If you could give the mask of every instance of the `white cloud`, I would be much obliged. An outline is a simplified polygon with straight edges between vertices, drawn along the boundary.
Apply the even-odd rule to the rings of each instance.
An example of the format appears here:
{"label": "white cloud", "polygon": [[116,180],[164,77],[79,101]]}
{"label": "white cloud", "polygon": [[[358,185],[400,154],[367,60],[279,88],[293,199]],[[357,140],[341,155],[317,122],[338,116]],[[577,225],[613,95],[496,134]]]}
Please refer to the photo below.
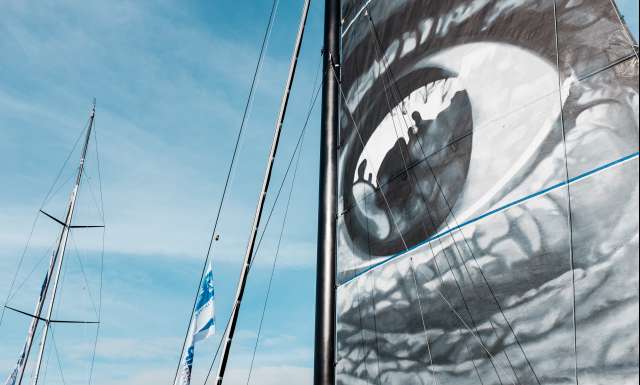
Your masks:
{"label": "white cloud", "polygon": [[[107,229],[106,248],[108,262],[126,265],[128,259],[137,255],[200,260],[206,250],[214,216],[255,59],[259,36],[235,36],[231,39],[222,38],[189,19],[184,6],[168,3],[47,1],[36,5],[9,0],[2,2],[0,49],[3,53],[0,75],[0,131],[4,134],[0,146],[0,175],[4,187],[0,194],[0,294],[6,291],[16,256],[21,252],[40,202],[87,117],[89,101],[95,95],[98,100],[96,128],[100,144]],[[170,321],[179,299],[152,298],[162,304],[162,322],[158,322],[158,312],[144,308],[148,298],[158,294],[151,283],[134,281],[151,277],[133,274],[114,278],[105,285],[105,316],[97,350],[96,385],[141,385],[167,383],[173,375],[175,355],[182,336],[168,338],[165,333],[183,333]],[[239,158],[238,169],[220,224],[221,241],[216,243],[215,259],[240,264],[261,179],[277,103],[288,60],[269,54]],[[311,352],[288,337],[267,337],[257,359],[256,377],[275,384],[279,378],[293,379],[296,384],[306,384],[310,371],[299,361],[309,359]],[[315,246],[292,225],[287,231],[279,263],[281,267],[307,268],[313,265]],[[31,245],[32,257],[21,271],[21,280],[45,247],[49,247],[59,229],[42,217]],[[65,369],[66,378],[84,380],[85,370],[71,365],[86,363],[86,343],[65,351],[73,358]],[[256,265],[268,266],[273,258],[274,236],[270,232]],[[73,237],[80,250],[95,250],[96,233],[88,232]],[[77,218],[84,224],[95,218],[83,214],[91,203],[90,195],[82,190]],[[47,209],[59,216],[69,191],[65,187]],[[42,274],[38,269],[28,297],[23,302],[31,307]],[[172,275],[175,263],[157,263],[154,268]],[[5,352],[0,361],[5,369],[13,365],[13,352]],[[6,325],[2,331],[24,335],[23,327]],[[95,161],[89,158],[88,174],[96,183]],[[243,369],[231,369],[229,379],[243,375]],[[240,349],[238,362],[247,362],[247,351]],[[289,155],[285,136],[280,158]],[[311,84],[303,70],[298,82]],[[77,158],[73,158],[65,176],[72,172]],[[112,290],[115,285],[140,291]],[[202,345],[202,358],[211,347]],[[252,333],[245,332],[245,341],[251,341]],[[279,183],[278,170],[272,181]],[[274,219],[273,229],[280,223]]]}
{"label": "white cloud", "polygon": [[[255,368],[252,373],[252,379],[250,384],[261,385],[280,385],[285,384],[308,385],[312,384],[313,380],[313,368],[290,366],[266,366]],[[248,374],[248,369],[231,369],[225,379],[225,384],[234,385],[246,385],[246,381]]]}
{"label": "white cloud", "polygon": [[[4,27],[9,31],[3,51],[20,51],[18,59],[26,71],[31,73],[39,88],[35,97],[10,90],[0,92],[0,114],[23,117],[42,135],[53,139],[62,150],[69,148],[86,116],[86,110],[72,111],[61,106],[88,106],[91,91],[98,93],[97,131],[100,138],[107,222],[107,252],[201,258],[205,252],[227,165],[245,94],[256,57],[255,43],[232,41],[212,35],[195,24],[180,21],[184,14],[165,3],[148,10],[140,3],[88,3],[81,7],[74,3],[52,2],[26,8],[21,1],[3,4]],[[248,126],[234,184],[229,193],[220,229],[224,239],[217,246],[221,260],[235,260],[243,254],[266,154],[273,113],[256,111]],[[5,219],[0,224],[2,247],[22,246],[39,200],[29,196],[0,203],[0,212]],[[288,61],[268,57],[258,91],[256,104],[269,106],[276,103]],[[309,266],[316,246],[299,242],[288,244],[282,252],[281,266]],[[50,172],[33,181],[32,190],[44,194],[57,167],[44,165]],[[50,238],[34,239],[34,246],[48,246]],[[24,151],[25,143],[14,143],[9,150]],[[45,151],[37,141],[33,141],[34,151]],[[61,160],[63,150],[50,157]]]}

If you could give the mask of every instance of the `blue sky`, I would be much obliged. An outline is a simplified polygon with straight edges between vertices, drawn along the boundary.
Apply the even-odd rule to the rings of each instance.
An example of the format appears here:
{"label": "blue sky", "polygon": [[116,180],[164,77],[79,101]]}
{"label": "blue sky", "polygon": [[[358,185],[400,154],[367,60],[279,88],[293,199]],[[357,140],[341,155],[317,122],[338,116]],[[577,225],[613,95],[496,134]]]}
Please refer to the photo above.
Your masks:
{"label": "blue sky", "polygon": [[[169,383],[172,378],[204,254],[270,4],[268,0],[253,1],[242,6],[232,0],[169,2],[100,2],[44,1],[35,6],[22,1],[3,0],[0,18],[0,181],[0,296],[4,299],[39,206],[86,120],[91,99],[97,97],[97,133],[101,156],[104,201],[107,226],[101,336],[98,345],[94,383],[101,385]],[[279,384],[284,377],[292,384],[311,384],[318,154],[318,109],[310,125],[285,237],[256,363],[254,384]],[[214,258],[219,326],[226,321],[260,184],[302,1],[281,3],[241,150],[239,161],[220,227],[221,240],[216,244]],[[98,253],[101,233],[89,230],[73,235],[58,307],[59,318],[93,318],[98,289]],[[229,384],[244,384],[282,215],[279,205],[250,278],[230,363]],[[322,2],[313,3],[299,68],[273,181],[277,187],[304,119],[319,58],[322,22]],[[40,217],[17,279],[20,289],[9,304],[31,311],[45,269],[47,252],[58,228]],[[56,346],[67,382],[86,383],[94,326],[56,328]],[[0,326],[0,380],[12,369],[24,339],[28,319],[8,312]],[[89,158],[86,185],[81,192],[77,220],[83,223],[100,221],[94,198],[98,194],[96,158]],[[197,346],[194,383],[199,383],[221,333]],[[71,184],[64,182],[44,208],[60,216]],[[637,0],[618,2],[634,34],[638,37]],[[54,354],[48,353],[47,384],[62,384]],[[63,172],[63,182],[74,172],[77,150]]]}
{"label": "blue sky", "polygon": [[[0,175],[3,187],[0,191],[0,289],[3,302],[38,208],[86,120],[91,99],[97,97],[96,125],[101,158],[105,213],[107,222],[102,325],[95,368],[96,385],[170,383],[227,167],[271,2],[260,0],[239,8],[235,0],[210,2],[46,2],[33,6],[21,1],[3,1],[0,19],[0,117]],[[298,384],[309,383],[312,372],[314,269],[317,194],[317,112],[309,128],[290,215],[254,373],[261,385],[285,376]],[[302,2],[281,2],[228,200],[224,209],[214,259],[217,296],[218,325],[225,325],[259,189]],[[282,216],[279,205],[249,283],[230,362],[229,383],[244,383]],[[67,255],[58,318],[95,318],[90,300],[97,302],[99,231],[91,230],[73,235],[73,250],[77,247],[88,282],[86,286],[75,251]],[[278,185],[305,115],[318,62],[321,42],[322,7],[319,1],[313,5],[273,181]],[[57,228],[40,217],[17,281],[25,284],[9,304],[31,312],[47,263],[39,262],[55,237]],[[86,382],[93,327],[58,327],[54,333],[66,381]],[[0,378],[13,367],[25,335],[28,319],[8,312],[0,328]],[[95,158],[88,159],[88,179],[80,196],[77,223],[100,221],[93,197],[99,193]],[[197,346],[194,383],[199,383],[220,334]],[[60,190],[44,208],[61,216],[71,184],[60,183]],[[61,383],[54,354],[48,365],[47,384]],[[77,150],[64,170],[62,180],[73,173],[78,157]]]}

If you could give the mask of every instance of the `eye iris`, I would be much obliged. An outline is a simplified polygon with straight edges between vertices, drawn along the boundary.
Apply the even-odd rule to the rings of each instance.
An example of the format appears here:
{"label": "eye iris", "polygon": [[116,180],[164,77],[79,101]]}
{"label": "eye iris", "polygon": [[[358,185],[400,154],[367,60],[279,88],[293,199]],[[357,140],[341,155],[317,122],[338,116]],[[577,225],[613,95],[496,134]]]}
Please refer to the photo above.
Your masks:
{"label": "eye iris", "polygon": [[446,219],[452,206],[457,200],[467,175],[471,150],[471,135],[466,135],[472,131],[471,107],[467,93],[454,78],[444,78],[406,92],[407,96],[384,116],[370,135],[359,157],[354,174],[352,187],[355,206],[352,220],[347,223],[352,235],[366,233],[368,237],[354,237],[355,243],[372,255],[388,255],[412,246],[433,235]]}

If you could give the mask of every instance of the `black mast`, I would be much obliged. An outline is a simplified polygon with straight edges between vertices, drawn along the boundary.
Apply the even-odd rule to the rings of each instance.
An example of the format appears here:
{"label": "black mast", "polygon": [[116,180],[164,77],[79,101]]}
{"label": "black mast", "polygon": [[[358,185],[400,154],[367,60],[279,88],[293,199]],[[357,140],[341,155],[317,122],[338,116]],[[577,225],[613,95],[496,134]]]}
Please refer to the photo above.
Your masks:
{"label": "black mast", "polygon": [[336,263],[337,163],[337,155],[339,120],[339,85],[333,70],[339,73],[340,53],[340,0],[325,0],[324,46],[323,53],[323,81],[320,160],[318,228],[317,259],[316,304],[315,337],[314,385],[335,385],[335,340],[336,296],[335,285]]}

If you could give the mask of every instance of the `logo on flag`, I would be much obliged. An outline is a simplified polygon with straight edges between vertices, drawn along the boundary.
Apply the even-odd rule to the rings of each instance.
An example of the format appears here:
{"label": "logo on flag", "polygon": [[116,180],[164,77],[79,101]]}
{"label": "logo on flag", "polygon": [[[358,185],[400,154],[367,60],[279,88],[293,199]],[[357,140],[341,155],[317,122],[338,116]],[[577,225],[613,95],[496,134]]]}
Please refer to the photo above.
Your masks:
{"label": "logo on flag", "polygon": [[193,317],[189,331],[189,335],[183,355],[183,363],[178,377],[176,380],[176,385],[189,385],[190,383],[195,347],[195,343],[207,338],[215,333],[215,316],[213,274],[211,264],[209,264],[208,269],[202,281],[196,303]]}

